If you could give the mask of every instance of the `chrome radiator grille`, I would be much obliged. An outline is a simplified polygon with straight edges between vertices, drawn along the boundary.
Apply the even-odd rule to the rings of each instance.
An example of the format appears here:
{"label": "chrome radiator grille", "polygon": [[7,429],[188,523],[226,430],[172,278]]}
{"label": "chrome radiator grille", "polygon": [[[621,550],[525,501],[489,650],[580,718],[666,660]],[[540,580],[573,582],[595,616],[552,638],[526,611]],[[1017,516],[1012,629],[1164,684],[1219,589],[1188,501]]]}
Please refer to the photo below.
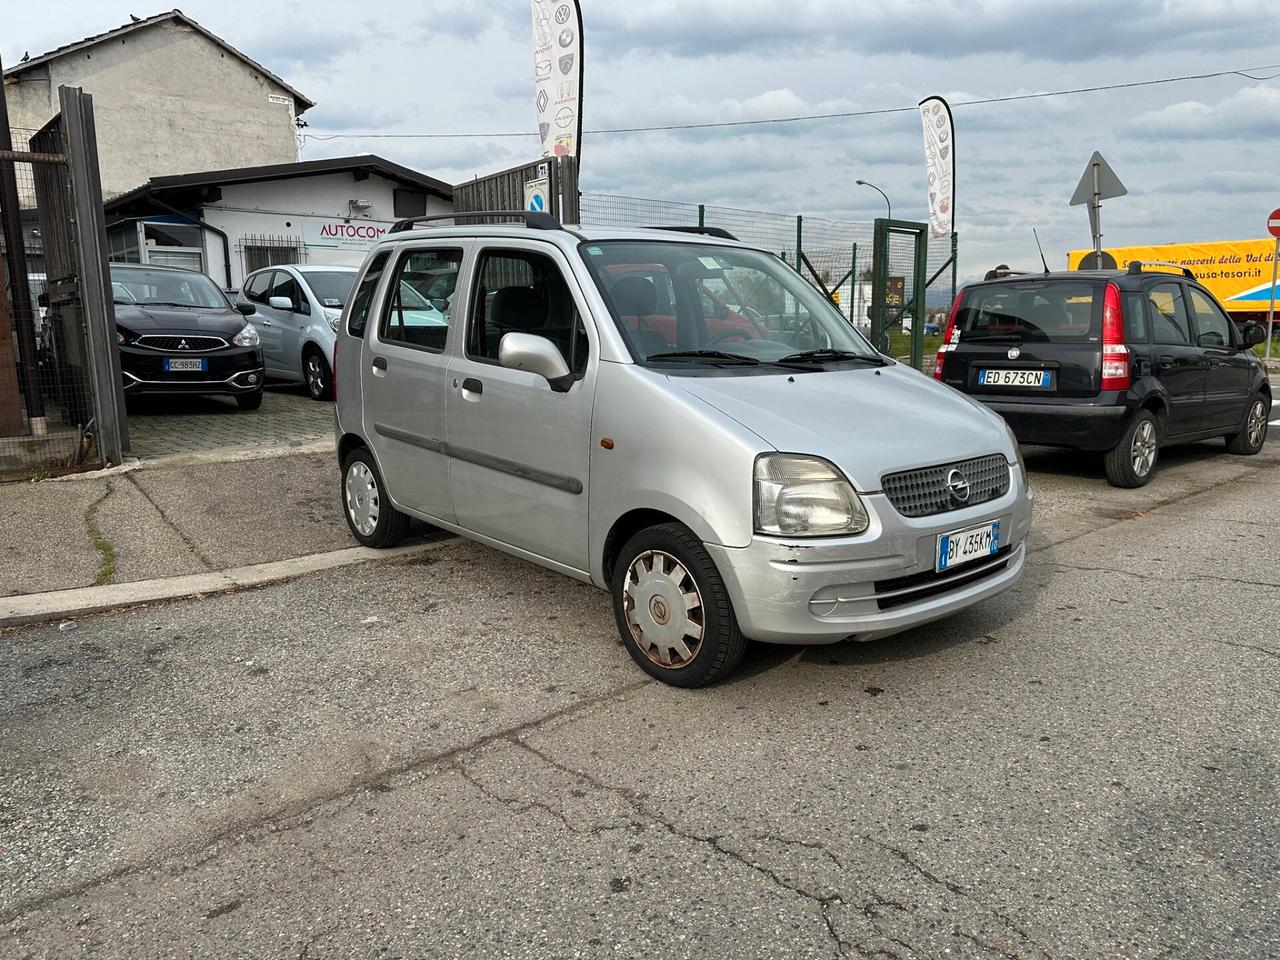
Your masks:
{"label": "chrome radiator grille", "polygon": [[907,517],[921,517],[944,513],[996,499],[1008,491],[1010,484],[1009,464],[1003,455],[998,454],[969,460],[949,463],[888,475],[882,478],[882,490],[898,512]]}
{"label": "chrome radiator grille", "polygon": [[194,335],[190,336],[172,335],[145,335],[137,337],[136,345],[151,349],[170,352],[180,351],[185,352],[205,352],[225,348],[229,343],[221,337]]}

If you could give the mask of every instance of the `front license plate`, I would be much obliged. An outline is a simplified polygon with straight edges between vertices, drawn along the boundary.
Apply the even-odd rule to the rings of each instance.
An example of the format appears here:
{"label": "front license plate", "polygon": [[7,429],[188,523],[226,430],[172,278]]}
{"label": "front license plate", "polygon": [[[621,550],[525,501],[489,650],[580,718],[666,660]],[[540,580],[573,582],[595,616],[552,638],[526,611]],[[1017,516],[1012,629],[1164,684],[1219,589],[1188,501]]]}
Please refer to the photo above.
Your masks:
{"label": "front license plate", "polygon": [[996,369],[979,369],[978,374],[978,385],[983,386],[997,386],[1020,387],[1039,389],[1050,389],[1052,372],[1048,370],[1018,370]]}
{"label": "front license plate", "polygon": [[201,358],[166,358],[164,361],[164,368],[166,372],[201,371],[207,371],[207,359]]}
{"label": "front license plate", "polygon": [[1000,549],[1000,521],[996,521],[958,532],[941,535],[937,539],[936,563],[935,568],[936,572],[942,572],[971,561],[994,554]]}

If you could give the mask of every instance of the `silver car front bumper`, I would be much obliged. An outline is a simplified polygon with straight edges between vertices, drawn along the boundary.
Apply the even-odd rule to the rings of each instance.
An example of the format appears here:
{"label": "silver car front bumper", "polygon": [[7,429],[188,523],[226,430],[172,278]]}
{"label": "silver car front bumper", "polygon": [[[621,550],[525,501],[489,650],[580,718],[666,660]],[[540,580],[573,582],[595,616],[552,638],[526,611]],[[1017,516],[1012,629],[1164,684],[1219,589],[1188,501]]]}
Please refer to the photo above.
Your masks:
{"label": "silver car front bumper", "polygon": [[[873,524],[858,538],[788,539],[757,537],[745,548],[705,545],[726,583],[742,633],[753,640],[789,644],[832,643],[847,639],[873,640],[940,619],[1010,588],[1022,574],[1034,500],[1019,470],[1015,466],[1009,492],[1003,497],[974,507],[918,519],[902,517],[882,494],[863,495]],[[940,575],[934,572],[937,536],[970,528],[999,519],[1003,549],[992,557],[975,560]]]}

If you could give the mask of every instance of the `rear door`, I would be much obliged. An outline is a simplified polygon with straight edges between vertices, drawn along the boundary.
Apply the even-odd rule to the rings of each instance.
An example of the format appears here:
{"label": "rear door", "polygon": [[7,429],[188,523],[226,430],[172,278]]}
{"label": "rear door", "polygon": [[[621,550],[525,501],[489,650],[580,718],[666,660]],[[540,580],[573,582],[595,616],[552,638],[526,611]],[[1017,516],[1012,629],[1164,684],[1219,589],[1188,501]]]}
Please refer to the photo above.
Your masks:
{"label": "rear door", "polygon": [[1238,331],[1208,292],[1193,284],[1187,284],[1188,295],[1193,309],[1197,344],[1202,349],[1206,366],[1202,429],[1237,427],[1242,422],[1249,399],[1251,364],[1247,354],[1241,352]]}
{"label": "rear door", "polygon": [[421,273],[446,270],[457,276],[471,242],[445,239],[438,241],[409,243],[396,249],[376,317],[371,317],[362,368],[364,432],[375,444],[385,482],[397,504],[449,523],[454,519],[446,444],[446,399],[451,338],[460,334],[460,319],[455,333],[454,298],[440,311],[416,291],[409,279]]}
{"label": "rear door", "polygon": [[1153,283],[1146,291],[1148,325],[1151,331],[1153,372],[1163,385],[1169,397],[1168,435],[1176,436],[1194,432],[1200,428],[1203,416],[1206,364],[1204,351],[1195,343],[1190,308],[1184,284],[1178,280],[1167,280]]}
{"label": "rear door", "polygon": [[1101,384],[1101,318],[1105,281],[1088,278],[1031,278],[972,287],[962,301],[953,336],[958,336],[945,364],[943,381],[975,396],[1043,398],[1097,396]]}

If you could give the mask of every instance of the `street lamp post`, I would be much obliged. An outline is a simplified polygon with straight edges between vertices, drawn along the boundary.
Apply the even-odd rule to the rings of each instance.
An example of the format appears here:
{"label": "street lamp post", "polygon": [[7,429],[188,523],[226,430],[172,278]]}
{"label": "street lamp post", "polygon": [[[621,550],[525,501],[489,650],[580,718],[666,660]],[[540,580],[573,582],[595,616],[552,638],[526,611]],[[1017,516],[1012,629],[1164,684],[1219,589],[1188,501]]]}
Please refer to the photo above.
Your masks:
{"label": "street lamp post", "polygon": [[892,212],[891,203],[885,193],[877,186],[865,180],[859,179],[855,181],[857,185],[870,187],[880,193],[885,200],[887,207],[888,214],[887,218],[892,220]]}

